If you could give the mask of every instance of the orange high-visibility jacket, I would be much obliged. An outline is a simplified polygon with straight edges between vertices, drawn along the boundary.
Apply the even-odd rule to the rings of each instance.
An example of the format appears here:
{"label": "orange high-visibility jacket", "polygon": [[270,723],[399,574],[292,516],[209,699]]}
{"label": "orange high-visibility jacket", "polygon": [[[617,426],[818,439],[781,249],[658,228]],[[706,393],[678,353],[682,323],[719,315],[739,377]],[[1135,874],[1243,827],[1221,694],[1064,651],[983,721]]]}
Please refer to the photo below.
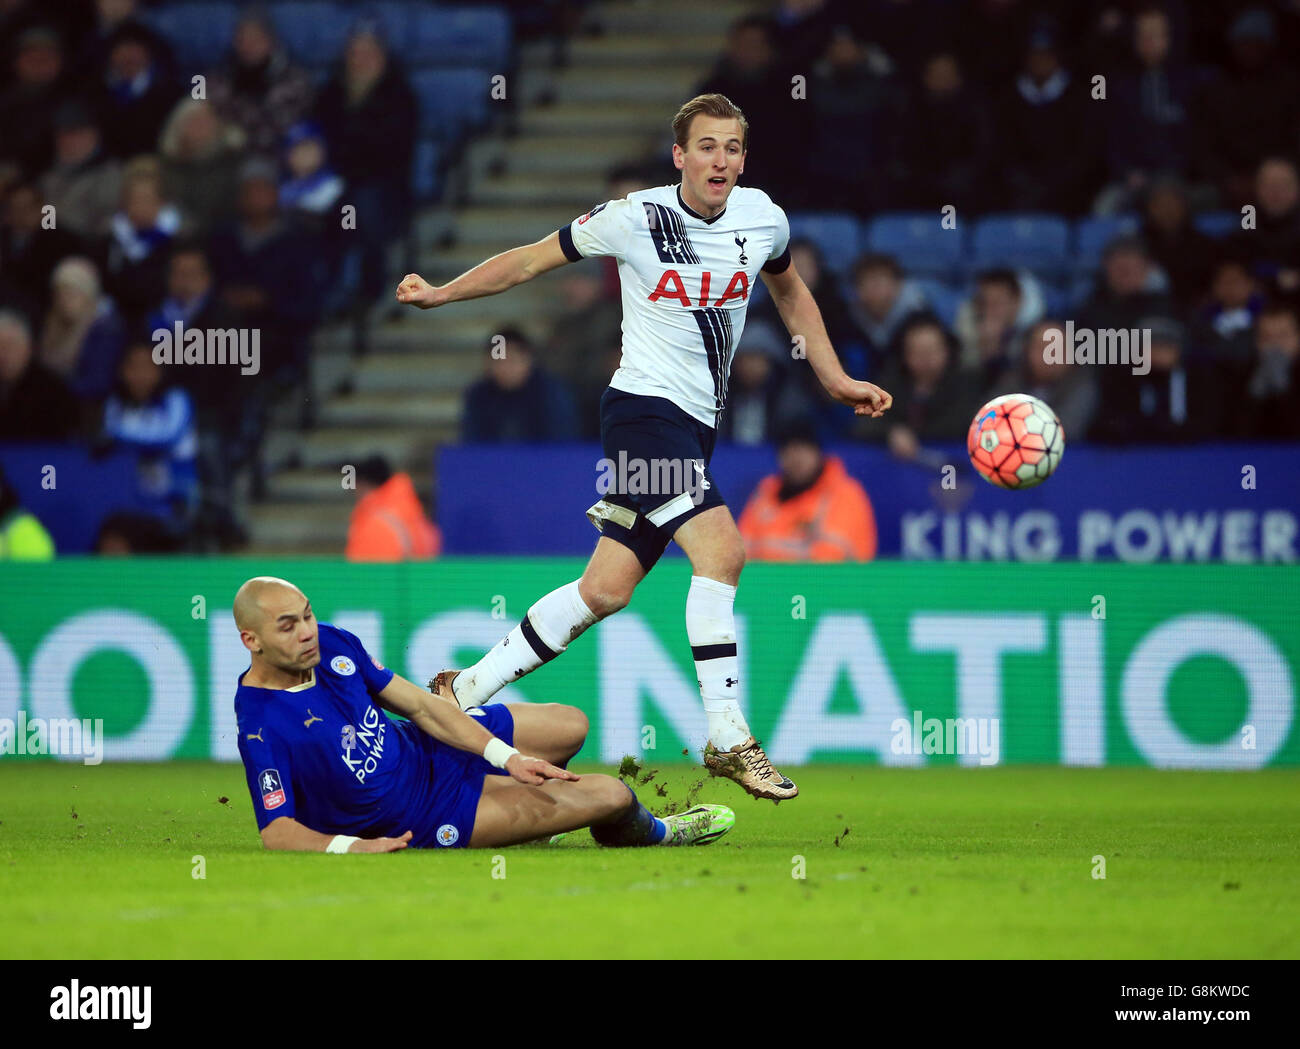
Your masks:
{"label": "orange high-visibility jacket", "polygon": [[395,473],[389,480],[360,499],[352,512],[345,555],[348,560],[389,562],[427,559],[437,556],[441,549],[441,534],[437,527],[427,518],[408,473]]}
{"label": "orange high-visibility jacket", "polygon": [[776,499],[782,483],[779,475],[771,475],[763,479],[745,507],[738,524],[749,558],[762,561],[867,561],[874,558],[877,550],[877,530],[872,505],[863,486],[849,475],[839,457],[827,456],[821,477],[810,489],[783,503]]}

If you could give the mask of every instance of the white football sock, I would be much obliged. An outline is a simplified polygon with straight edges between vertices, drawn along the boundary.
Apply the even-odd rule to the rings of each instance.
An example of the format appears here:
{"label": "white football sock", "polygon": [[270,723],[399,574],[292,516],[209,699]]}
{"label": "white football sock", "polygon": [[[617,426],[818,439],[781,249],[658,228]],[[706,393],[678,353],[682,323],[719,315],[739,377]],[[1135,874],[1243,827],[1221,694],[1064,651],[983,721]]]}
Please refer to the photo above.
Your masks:
{"label": "white football sock", "polygon": [[736,587],[705,577],[692,575],[686,605],[686,625],[705,711],[707,716],[709,741],[718,749],[725,750],[744,741],[751,734],[741,710],[735,625],[733,608]]}
{"label": "white football sock", "polygon": [[597,618],[579,595],[579,582],[576,580],[540,598],[516,627],[479,661],[456,676],[452,688],[462,710],[480,706],[507,684],[522,677],[566,650],[568,644],[594,623]]}

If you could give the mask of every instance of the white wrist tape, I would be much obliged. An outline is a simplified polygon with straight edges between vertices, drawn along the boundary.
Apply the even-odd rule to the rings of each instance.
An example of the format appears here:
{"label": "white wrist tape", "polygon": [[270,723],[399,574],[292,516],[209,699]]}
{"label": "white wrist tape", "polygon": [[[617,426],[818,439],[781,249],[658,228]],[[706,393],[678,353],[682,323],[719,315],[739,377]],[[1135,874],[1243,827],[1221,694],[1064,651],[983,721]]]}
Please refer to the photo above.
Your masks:
{"label": "white wrist tape", "polygon": [[499,738],[493,737],[486,746],[482,756],[496,768],[504,769],[506,762],[511,756],[519,753],[517,749],[509,745]]}
{"label": "white wrist tape", "polygon": [[334,854],[347,854],[351,844],[359,840],[359,837],[340,835],[336,835],[329,843],[325,851]]}

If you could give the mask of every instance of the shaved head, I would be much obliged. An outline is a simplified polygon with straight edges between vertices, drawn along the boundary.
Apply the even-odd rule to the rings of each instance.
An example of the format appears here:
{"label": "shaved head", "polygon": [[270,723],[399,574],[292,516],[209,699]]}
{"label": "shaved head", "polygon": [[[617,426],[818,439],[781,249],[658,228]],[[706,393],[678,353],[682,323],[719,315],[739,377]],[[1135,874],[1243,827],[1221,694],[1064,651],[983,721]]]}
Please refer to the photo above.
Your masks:
{"label": "shaved head", "polygon": [[307,680],[313,667],[320,661],[317,623],[308,598],[297,586],[284,579],[267,575],[248,579],[238,590],[233,603],[233,612],[241,640],[251,657],[249,676],[244,679],[245,683],[265,687],[284,688]]}
{"label": "shaved head", "polygon": [[306,597],[300,589],[285,579],[268,576],[252,577],[241,585],[234,598],[233,613],[238,629],[256,632],[261,630],[268,614],[267,602],[282,603],[287,600],[306,602]]}

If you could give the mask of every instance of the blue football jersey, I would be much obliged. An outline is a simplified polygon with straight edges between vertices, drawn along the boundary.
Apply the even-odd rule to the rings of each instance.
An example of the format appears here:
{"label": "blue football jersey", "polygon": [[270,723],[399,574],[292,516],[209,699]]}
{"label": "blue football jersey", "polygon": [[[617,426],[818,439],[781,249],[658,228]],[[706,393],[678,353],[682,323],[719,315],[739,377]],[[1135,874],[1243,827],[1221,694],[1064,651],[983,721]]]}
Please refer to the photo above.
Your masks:
{"label": "blue football jersey", "polygon": [[395,676],[370,656],[354,634],[321,622],[318,627],[320,660],[309,682],[289,689],[269,689],[245,685],[241,673],[235,701],[239,749],[260,831],[278,817],[288,816],[318,832],[362,837],[399,836],[409,829],[417,842],[433,834],[434,828],[424,826],[432,817],[432,739],[412,723],[390,718],[374,699]]}

